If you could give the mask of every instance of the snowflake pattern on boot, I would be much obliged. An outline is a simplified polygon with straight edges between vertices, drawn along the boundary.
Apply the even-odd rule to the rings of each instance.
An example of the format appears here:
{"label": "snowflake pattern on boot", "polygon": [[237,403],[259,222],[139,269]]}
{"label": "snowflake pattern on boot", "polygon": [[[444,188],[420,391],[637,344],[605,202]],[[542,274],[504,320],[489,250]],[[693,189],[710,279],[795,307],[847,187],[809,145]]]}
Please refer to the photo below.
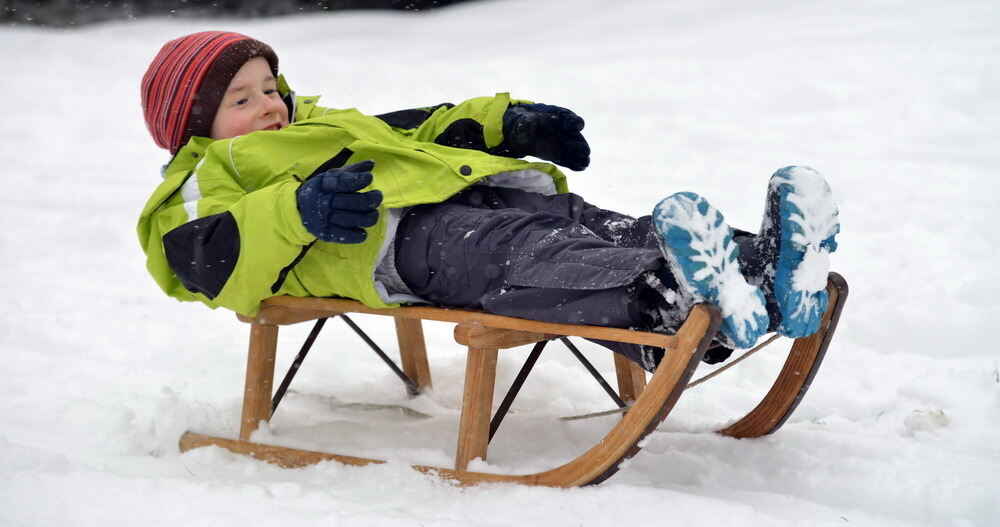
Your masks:
{"label": "snowflake pattern on boot", "polygon": [[739,248],[733,239],[732,230],[725,222],[723,216],[703,198],[691,192],[681,192],[664,199],[653,210],[653,223],[660,236],[660,247],[686,299],[682,307],[686,310],[695,303],[705,301],[715,304],[720,308],[723,318],[721,333],[734,348],[751,348],[767,328],[769,320],[766,309],[764,296],[759,288],[748,283],[742,274],[738,260]]}
{"label": "snowflake pattern on boot", "polygon": [[791,166],[780,169],[771,178],[768,189],[767,207],[758,239],[759,251],[774,263],[767,268],[766,284],[774,293],[782,317],[776,331],[785,336],[795,338],[811,335],[817,331],[829,301],[826,285],[830,266],[829,255],[837,249],[835,237],[840,231],[837,206],[833,199],[829,185],[819,173],[808,167]]}

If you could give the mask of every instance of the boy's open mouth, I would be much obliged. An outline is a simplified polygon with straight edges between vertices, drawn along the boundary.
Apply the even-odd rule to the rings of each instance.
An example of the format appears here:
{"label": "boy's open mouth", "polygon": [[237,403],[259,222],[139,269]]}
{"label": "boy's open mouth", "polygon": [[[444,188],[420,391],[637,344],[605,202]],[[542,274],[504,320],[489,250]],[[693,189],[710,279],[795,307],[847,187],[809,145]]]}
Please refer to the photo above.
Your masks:
{"label": "boy's open mouth", "polygon": [[281,129],[282,125],[281,126],[281,122],[277,122],[273,124],[263,128],[261,129],[264,130],[275,131]]}

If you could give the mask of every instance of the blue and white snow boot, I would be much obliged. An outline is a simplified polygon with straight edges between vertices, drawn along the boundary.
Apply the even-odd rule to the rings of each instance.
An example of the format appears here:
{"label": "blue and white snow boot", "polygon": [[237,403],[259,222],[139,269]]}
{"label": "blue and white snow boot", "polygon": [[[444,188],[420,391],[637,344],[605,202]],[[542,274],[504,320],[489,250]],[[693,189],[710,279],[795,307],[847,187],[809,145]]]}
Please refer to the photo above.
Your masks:
{"label": "blue and white snow boot", "polygon": [[731,347],[751,348],[767,329],[769,321],[764,296],[758,287],[749,284],[741,273],[738,257],[739,249],[733,238],[732,229],[725,223],[722,215],[703,198],[694,193],[682,192],[666,198],[655,207],[652,218],[660,237],[660,246],[683,295],[688,297],[684,303],[711,302],[721,309],[723,320],[720,330]]}
{"label": "blue and white snow boot", "polygon": [[772,177],[769,184],[766,209],[757,245],[761,255],[773,263],[773,268],[767,269],[766,274],[773,275],[773,283],[765,278],[764,289],[772,289],[781,315],[777,330],[782,335],[795,338],[811,335],[818,330],[829,300],[826,288],[829,269],[829,255],[837,249],[835,238],[840,229],[837,206],[827,183],[819,173],[808,167],[790,166],[778,170]]}

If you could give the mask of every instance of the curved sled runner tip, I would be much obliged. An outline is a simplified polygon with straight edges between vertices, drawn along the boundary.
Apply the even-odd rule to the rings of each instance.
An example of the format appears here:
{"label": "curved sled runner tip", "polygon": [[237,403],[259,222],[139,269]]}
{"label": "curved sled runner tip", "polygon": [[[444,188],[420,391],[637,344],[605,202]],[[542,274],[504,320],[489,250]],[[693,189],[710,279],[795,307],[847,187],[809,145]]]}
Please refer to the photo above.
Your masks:
{"label": "curved sled runner tip", "polygon": [[758,405],[745,416],[729,426],[717,431],[720,434],[736,438],[753,438],[773,433],[781,427],[800,403],[818,371],[837,326],[848,292],[848,284],[839,273],[829,273],[827,291],[829,295],[829,303],[818,331],[807,337],[795,339],[788,356],[782,369],[769,391]]}

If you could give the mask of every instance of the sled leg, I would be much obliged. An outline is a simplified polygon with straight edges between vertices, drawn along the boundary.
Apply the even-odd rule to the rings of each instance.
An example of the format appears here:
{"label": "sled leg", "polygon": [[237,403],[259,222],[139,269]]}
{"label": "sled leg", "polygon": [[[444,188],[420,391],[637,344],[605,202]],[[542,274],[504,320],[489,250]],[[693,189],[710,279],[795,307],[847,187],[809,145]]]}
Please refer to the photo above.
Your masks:
{"label": "sled leg", "polygon": [[432,383],[421,322],[419,319],[410,319],[399,317],[394,317],[403,371],[416,385],[419,391],[423,391],[432,387]]}
{"label": "sled leg", "polygon": [[470,461],[476,458],[486,459],[488,443],[498,350],[494,348],[470,348],[468,354],[458,439],[455,468],[456,471],[465,471]]}
{"label": "sled leg", "polygon": [[256,430],[260,422],[269,420],[271,413],[271,399],[278,331],[278,326],[261,324],[254,322],[251,326],[240,434],[240,440],[249,441],[251,433]]}
{"label": "sled leg", "polygon": [[646,385],[646,372],[638,365],[619,354],[614,354],[614,362],[616,370],[620,399],[629,405],[636,400]]}
{"label": "sled leg", "polygon": [[836,328],[848,291],[847,283],[838,273],[830,273],[827,288],[829,296],[829,305],[823,317],[819,331],[808,337],[795,339],[783,368],[769,391],[758,405],[743,418],[718,432],[723,435],[738,438],[749,438],[758,437],[772,433],[782,426],[795,409],[807,391],[823,359]]}

